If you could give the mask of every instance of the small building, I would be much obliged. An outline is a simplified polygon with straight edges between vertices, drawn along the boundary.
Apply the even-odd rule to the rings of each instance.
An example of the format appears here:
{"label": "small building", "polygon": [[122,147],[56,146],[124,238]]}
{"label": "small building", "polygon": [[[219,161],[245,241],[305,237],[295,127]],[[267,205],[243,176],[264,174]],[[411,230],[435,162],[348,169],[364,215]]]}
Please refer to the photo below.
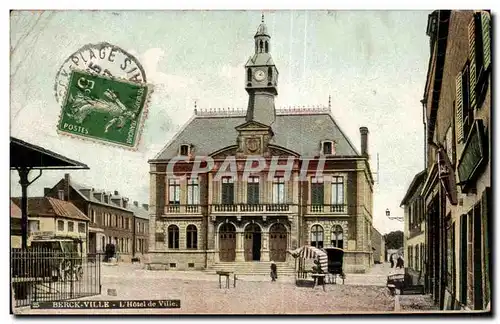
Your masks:
{"label": "small building", "polygon": [[[66,237],[80,240],[82,243],[82,253],[86,253],[87,238],[89,218],[70,202],[57,199],[50,197],[36,197],[32,198],[28,198],[28,247],[33,237],[41,235],[48,236]],[[19,207],[21,203],[21,198],[12,198],[13,203]],[[19,246],[11,246],[14,248],[21,248],[19,240]]]}
{"label": "small building", "polygon": [[58,182],[53,188],[45,188],[45,197],[57,197],[62,200],[70,201],[85,214],[90,218],[88,248],[89,253],[103,253],[105,248],[106,244],[111,243],[115,245],[121,261],[130,261],[132,253],[133,231],[133,212],[128,209],[128,198],[123,197],[116,191],[113,193],[95,189],[89,186],[83,185],[72,181],[69,174],[65,174],[65,177]]}
{"label": "small building", "polygon": [[425,280],[425,233],[424,208],[423,199],[420,194],[423,186],[426,175],[426,170],[417,173],[409,186],[400,206],[404,206],[404,216],[405,220],[404,231],[404,250],[406,254],[406,260],[405,265],[406,273],[412,278],[414,284],[423,284]]}
{"label": "small building", "polygon": [[129,209],[133,212],[134,216],[134,222],[133,229],[134,231],[133,238],[134,236],[132,252],[132,257],[141,258],[147,254],[148,250],[149,221],[149,216],[148,211],[149,207],[148,204],[144,204],[140,205],[136,200],[131,204],[129,205]]}
{"label": "small building", "polygon": [[384,263],[385,261],[385,240],[384,238],[378,230],[374,227],[372,227],[372,234],[371,238],[372,242],[373,258],[373,263],[377,264]]}

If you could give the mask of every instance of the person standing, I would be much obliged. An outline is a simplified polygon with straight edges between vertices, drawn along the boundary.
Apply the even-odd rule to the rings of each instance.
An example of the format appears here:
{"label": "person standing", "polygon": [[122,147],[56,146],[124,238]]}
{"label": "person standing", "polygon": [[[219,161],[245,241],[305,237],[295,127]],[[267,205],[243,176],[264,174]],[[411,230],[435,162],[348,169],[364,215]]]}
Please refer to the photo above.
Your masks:
{"label": "person standing", "polygon": [[271,261],[271,278],[273,282],[276,281],[277,277],[278,277],[277,274],[277,267],[274,261]]}

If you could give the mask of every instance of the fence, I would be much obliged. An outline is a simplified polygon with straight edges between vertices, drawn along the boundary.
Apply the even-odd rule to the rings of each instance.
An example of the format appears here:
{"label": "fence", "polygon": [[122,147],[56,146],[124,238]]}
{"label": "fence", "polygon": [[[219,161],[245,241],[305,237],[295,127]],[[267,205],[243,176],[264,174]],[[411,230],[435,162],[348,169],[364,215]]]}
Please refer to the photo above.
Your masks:
{"label": "fence", "polygon": [[11,282],[14,295],[15,307],[28,306],[35,302],[58,301],[97,295],[101,293],[101,283],[100,260],[99,255],[81,255],[76,252],[66,252],[40,249],[23,251],[19,249],[13,249],[11,252]]}

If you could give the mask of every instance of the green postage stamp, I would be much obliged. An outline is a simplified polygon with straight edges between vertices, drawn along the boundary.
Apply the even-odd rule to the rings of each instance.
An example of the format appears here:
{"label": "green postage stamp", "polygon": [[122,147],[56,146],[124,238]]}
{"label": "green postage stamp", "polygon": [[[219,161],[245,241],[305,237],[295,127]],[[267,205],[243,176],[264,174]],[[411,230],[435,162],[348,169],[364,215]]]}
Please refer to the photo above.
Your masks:
{"label": "green postage stamp", "polygon": [[119,79],[96,75],[74,69],[71,73],[65,101],[62,106],[62,110],[58,127],[58,132],[72,136],[111,144],[130,149],[136,149],[140,138],[141,132],[147,113],[148,100],[152,89],[150,85],[141,83],[134,83]]}

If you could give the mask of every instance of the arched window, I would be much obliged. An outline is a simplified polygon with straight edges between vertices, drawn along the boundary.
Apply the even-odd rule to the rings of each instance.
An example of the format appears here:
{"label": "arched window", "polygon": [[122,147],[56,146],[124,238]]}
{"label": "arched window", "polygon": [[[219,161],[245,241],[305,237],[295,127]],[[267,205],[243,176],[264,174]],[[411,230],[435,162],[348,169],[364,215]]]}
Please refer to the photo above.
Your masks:
{"label": "arched window", "polygon": [[178,249],[179,247],[179,228],[175,225],[170,225],[168,228],[168,248],[171,249]]}
{"label": "arched window", "polygon": [[323,248],[324,232],[322,226],[318,225],[314,225],[311,230],[311,246],[313,246],[319,248]]}
{"label": "arched window", "polygon": [[252,72],[250,68],[248,68],[247,71],[247,82],[251,82],[252,78]]}
{"label": "arched window", "polygon": [[341,226],[339,225],[335,225],[332,229],[331,245],[334,247],[340,248],[343,249],[343,230]]}
{"label": "arched window", "polygon": [[186,231],[186,245],[187,249],[197,249],[197,229],[195,225],[188,225]]}
{"label": "arched window", "polygon": [[269,45],[267,41],[265,43],[265,53],[268,53],[269,51]]}
{"label": "arched window", "polygon": [[263,42],[264,41],[260,40],[259,45],[259,52],[262,53],[263,49]]}

